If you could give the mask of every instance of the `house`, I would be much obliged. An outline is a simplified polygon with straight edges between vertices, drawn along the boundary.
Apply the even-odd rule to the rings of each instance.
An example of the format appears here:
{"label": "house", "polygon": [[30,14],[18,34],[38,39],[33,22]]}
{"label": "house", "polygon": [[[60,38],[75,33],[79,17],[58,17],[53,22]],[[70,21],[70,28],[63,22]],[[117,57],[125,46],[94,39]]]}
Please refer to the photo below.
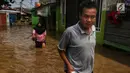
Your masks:
{"label": "house", "polygon": [[10,26],[10,23],[14,23],[16,21],[17,15],[16,17],[17,13],[21,13],[19,11],[9,10],[0,10],[0,22],[1,26]]}
{"label": "house", "polygon": [[[103,26],[104,30],[103,34],[104,40],[103,38],[103,43],[109,45],[114,46],[114,47],[122,49],[126,51],[130,51],[130,43],[129,45],[130,41],[130,36],[129,38],[130,34],[130,30],[129,32],[130,28],[130,24],[129,26],[130,22],[129,20],[130,18],[129,13],[128,13],[130,9],[129,5],[129,3],[130,5],[129,0],[113,0],[115,1],[107,0],[102,0],[105,1],[107,3],[106,6],[107,7],[103,10],[106,12],[104,16],[102,17],[107,21],[104,21],[105,25]],[[116,21],[120,23],[117,24],[114,24],[109,21],[108,16],[108,15],[114,11],[117,11],[118,7],[117,6],[118,3],[124,3],[124,7],[126,7],[124,12],[119,11],[120,13],[121,14],[117,14],[112,17],[115,17],[116,15]],[[121,22],[118,21],[119,18],[121,21]]]}
{"label": "house", "polygon": [[[96,23],[95,27],[96,25],[96,36],[97,44],[103,45],[104,44],[108,45],[121,49],[128,51],[130,51],[130,30],[129,32],[130,28],[130,24],[129,26],[130,21],[126,19],[130,19],[128,11],[129,13],[130,9],[130,5],[129,7],[130,4],[129,0],[125,1],[123,0],[94,0],[96,3],[98,7],[97,10],[98,10]],[[78,8],[81,1],[84,1],[82,0],[57,0],[58,4],[57,2],[56,13],[56,30],[58,33],[62,33],[66,28],[76,23],[78,19]],[[126,11],[124,14],[120,14],[118,17],[122,19],[122,25],[120,22],[120,24],[118,24],[122,26],[114,25],[116,24],[111,24],[108,19],[108,14],[112,11],[116,11],[117,9],[116,10],[117,6],[117,3],[125,3],[126,7],[125,5],[126,8],[127,6]]]}
{"label": "house", "polygon": [[[103,45],[104,44],[112,46],[118,48],[128,51],[130,51],[130,34],[129,29],[130,31],[130,24],[129,26],[130,21],[127,19],[130,19],[128,11],[129,13],[130,9],[130,3],[129,1],[119,0],[113,0],[115,1],[109,0],[92,0],[95,1],[98,7],[97,6],[98,13],[97,11],[96,27],[96,36],[97,44]],[[49,3],[49,1],[45,2],[44,2],[46,7],[47,5],[49,13],[47,19],[47,28],[52,31],[56,31],[58,33],[63,33],[63,32],[66,28],[71,26],[78,22],[79,17],[78,10],[79,4],[84,0],[57,0]],[[116,18],[115,16],[119,16],[117,17],[122,20],[122,23],[119,23],[118,25],[110,23],[108,16],[111,12],[116,11],[117,11],[117,3],[125,3],[125,10],[127,10],[123,13],[122,13],[113,16]]]}

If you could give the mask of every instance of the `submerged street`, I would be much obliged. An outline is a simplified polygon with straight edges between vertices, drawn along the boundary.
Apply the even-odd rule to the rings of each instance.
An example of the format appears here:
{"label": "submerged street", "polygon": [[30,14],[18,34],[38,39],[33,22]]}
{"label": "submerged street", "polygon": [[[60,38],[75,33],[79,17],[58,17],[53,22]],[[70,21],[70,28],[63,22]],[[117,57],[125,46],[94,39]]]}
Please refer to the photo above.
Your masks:
{"label": "submerged street", "polygon": [[[1,29],[0,32],[0,73],[64,73],[63,64],[63,62],[60,57],[58,53],[57,48],[58,41],[55,36],[51,35],[48,35],[47,38],[47,45],[46,49],[41,49],[35,48],[35,44],[31,39],[32,27],[29,25],[25,25],[27,26],[14,26],[10,28],[6,29]],[[95,64],[94,73],[130,73],[130,53],[123,51],[115,49],[107,49],[110,47],[105,48],[101,46],[97,45],[96,49],[95,60]]]}

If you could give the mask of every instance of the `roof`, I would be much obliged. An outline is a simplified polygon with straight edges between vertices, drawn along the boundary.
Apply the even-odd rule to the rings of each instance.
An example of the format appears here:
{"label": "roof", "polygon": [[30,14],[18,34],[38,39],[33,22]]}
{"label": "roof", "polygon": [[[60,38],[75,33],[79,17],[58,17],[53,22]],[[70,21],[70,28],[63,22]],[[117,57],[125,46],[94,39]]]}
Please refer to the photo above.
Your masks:
{"label": "roof", "polygon": [[[22,8],[22,11],[22,12],[26,13],[31,14],[31,10],[26,8]],[[20,11],[21,8],[19,7],[18,7],[13,8],[17,11]]]}
{"label": "roof", "polygon": [[43,5],[47,5],[52,3],[56,3],[56,0],[40,0],[40,1]]}
{"label": "roof", "polygon": [[0,10],[0,13],[6,13],[4,12],[11,13],[20,13],[20,11],[10,10]]}

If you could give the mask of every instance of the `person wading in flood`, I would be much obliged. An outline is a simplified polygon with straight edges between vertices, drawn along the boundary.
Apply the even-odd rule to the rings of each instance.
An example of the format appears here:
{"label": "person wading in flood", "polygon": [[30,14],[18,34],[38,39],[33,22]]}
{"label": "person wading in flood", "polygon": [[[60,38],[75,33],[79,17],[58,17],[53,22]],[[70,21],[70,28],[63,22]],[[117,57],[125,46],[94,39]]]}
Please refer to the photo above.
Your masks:
{"label": "person wading in flood", "polygon": [[46,30],[44,26],[39,22],[33,30],[33,33],[32,38],[35,42],[36,49],[37,48],[46,48]]}
{"label": "person wading in flood", "polygon": [[45,17],[41,14],[44,14],[40,11],[42,8],[42,4],[36,2],[35,4],[35,8],[33,9],[34,11],[34,13],[37,17],[38,15],[39,21],[37,25],[36,23],[36,27],[34,24],[33,29],[33,33],[32,38],[35,42],[36,49],[37,48],[45,48],[46,46],[46,32],[47,34],[46,27],[46,22]]}
{"label": "person wading in flood", "polygon": [[85,1],[81,3],[80,8],[80,15],[79,17],[80,19],[78,23],[66,29],[63,34],[60,41],[59,42],[58,47],[59,53],[65,64],[65,72],[68,73],[93,73],[94,59],[94,50],[96,43],[96,33],[94,23],[95,25],[96,19],[96,12],[97,14],[96,6],[95,2],[90,1],[88,2],[89,1]]}

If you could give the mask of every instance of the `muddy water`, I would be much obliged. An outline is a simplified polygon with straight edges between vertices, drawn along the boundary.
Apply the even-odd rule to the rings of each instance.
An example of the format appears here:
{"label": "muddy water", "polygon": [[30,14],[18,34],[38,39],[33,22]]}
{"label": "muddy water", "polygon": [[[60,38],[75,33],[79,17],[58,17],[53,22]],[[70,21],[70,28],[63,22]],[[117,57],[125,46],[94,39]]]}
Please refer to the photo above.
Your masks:
{"label": "muddy water", "polygon": [[[55,38],[57,37],[53,36],[47,36],[47,45],[46,49],[38,49],[34,48],[34,43],[31,39],[31,33],[32,29],[31,26],[15,26],[11,28],[6,29],[8,30],[4,30],[5,28],[0,30],[0,73],[64,73],[63,70],[63,62],[59,56],[56,46],[58,42]],[[110,47],[105,48],[100,46],[97,46],[96,49],[95,60],[95,64],[94,73],[130,73],[130,54],[127,52],[117,51],[119,50],[107,49]]]}
{"label": "muddy water", "polygon": [[35,53],[36,53],[35,49],[31,49],[31,48],[33,44],[33,42],[27,37],[31,34],[31,30],[27,30],[31,28],[22,26],[20,27],[15,27],[9,28],[6,30],[1,31],[0,34],[2,39],[1,42],[1,46],[0,51],[1,49],[0,53],[1,52],[0,54],[1,58],[0,63],[3,65],[0,65],[0,67],[2,67],[0,71],[4,71],[1,73],[16,73],[14,72],[19,73],[31,73],[35,72],[35,67],[36,57]]}
{"label": "muddy water", "polygon": [[9,28],[6,30],[1,30],[0,33],[0,65],[0,73],[62,73],[63,71],[63,64],[56,49],[56,47],[57,41],[52,39],[48,35],[48,38],[47,38],[50,43],[46,44],[50,46],[46,47],[51,49],[47,49],[41,50],[43,49],[38,49],[34,48],[34,43],[31,39],[31,33],[32,29],[31,26],[15,26],[11,28]]}

